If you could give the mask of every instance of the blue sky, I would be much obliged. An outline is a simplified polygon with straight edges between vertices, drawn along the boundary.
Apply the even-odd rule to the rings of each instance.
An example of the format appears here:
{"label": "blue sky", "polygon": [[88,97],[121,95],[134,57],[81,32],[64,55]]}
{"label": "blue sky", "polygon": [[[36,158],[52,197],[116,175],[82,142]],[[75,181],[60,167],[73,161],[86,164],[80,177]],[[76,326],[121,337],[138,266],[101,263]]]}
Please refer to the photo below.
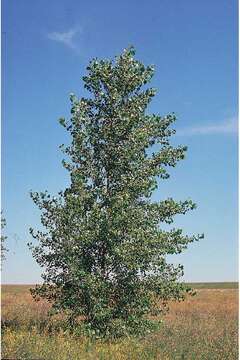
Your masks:
{"label": "blue sky", "polygon": [[197,210],[176,218],[175,226],[181,226],[186,233],[205,233],[205,239],[191,245],[184,254],[168,258],[175,263],[182,263],[185,267],[185,281],[237,281],[238,230],[237,225],[237,113],[238,109],[237,96],[237,0],[210,0],[194,1],[190,0],[104,1],[50,0],[33,1],[4,0],[2,14],[2,206],[7,222],[6,232],[9,251],[6,261],[3,265],[2,283],[39,283],[41,270],[32,258],[26,244],[31,240],[28,230],[30,226],[38,227],[40,214],[30,199],[29,193],[31,189],[38,191],[48,189],[53,195],[68,184],[68,175],[61,165],[62,154],[57,146],[70,140],[57,120],[62,116],[70,117],[69,93],[73,92],[80,96],[84,94],[81,78],[85,73],[86,64],[93,57],[112,58],[132,43],[136,49],[136,57],[146,64],[154,64],[157,71],[151,84],[159,90],[149,110],[162,115],[174,111],[178,117],[176,125],[177,132],[172,144],[187,144],[189,149],[186,159],[173,169],[169,180],[159,182],[159,187],[153,199],[164,199],[170,196],[178,200],[192,198],[198,205]]}

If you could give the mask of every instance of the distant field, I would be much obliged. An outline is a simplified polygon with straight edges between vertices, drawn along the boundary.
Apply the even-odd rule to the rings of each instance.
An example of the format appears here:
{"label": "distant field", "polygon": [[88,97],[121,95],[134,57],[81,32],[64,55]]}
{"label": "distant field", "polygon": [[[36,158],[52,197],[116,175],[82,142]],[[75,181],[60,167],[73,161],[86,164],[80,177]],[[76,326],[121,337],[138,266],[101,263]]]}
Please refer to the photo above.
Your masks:
{"label": "distant field", "polygon": [[[183,302],[170,304],[170,311],[163,319],[162,327],[157,333],[140,338],[133,338],[121,339],[114,342],[92,341],[82,336],[75,337],[62,331],[48,331],[49,321],[46,315],[50,305],[43,301],[34,302],[28,290],[32,285],[2,285],[2,358],[19,359],[68,360],[181,360],[238,360],[238,296],[237,283],[192,283],[191,287],[199,289],[196,296],[189,297]],[[52,326],[57,319],[53,320]]]}
{"label": "distant field", "polygon": [[238,289],[238,282],[202,282],[204,283],[198,282],[194,283],[186,283],[193,288],[198,289]]}
{"label": "distant field", "polygon": [[35,285],[16,285],[10,284],[12,285],[1,285],[1,288],[2,294],[7,293],[24,293],[30,289],[30,288],[34,286]]}

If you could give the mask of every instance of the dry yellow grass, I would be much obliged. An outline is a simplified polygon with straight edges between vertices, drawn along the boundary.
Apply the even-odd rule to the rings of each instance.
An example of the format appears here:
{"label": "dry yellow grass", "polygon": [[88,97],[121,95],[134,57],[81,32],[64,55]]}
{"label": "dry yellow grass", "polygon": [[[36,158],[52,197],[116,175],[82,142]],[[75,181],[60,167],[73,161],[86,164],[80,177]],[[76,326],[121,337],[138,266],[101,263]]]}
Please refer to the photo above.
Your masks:
{"label": "dry yellow grass", "polygon": [[233,360],[238,359],[238,289],[225,289],[211,290],[203,289],[198,291],[196,296],[187,298],[184,302],[170,304],[170,312],[165,316],[163,325],[160,331],[141,339],[126,339],[110,343],[99,341],[90,341],[84,337],[78,338],[68,335],[62,331],[50,335],[46,332],[47,324],[47,311],[49,306],[45,301],[34,302],[26,289],[8,288],[4,287],[2,294],[2,324],[6,326],[3,332],[2,346],[3,356],[11,358],[19,358],[24,359],[39,358],[53,360],[117,359],[121,360],[126,359],[132,360],[149,359],[190,359],[194,360],[203,359]]}

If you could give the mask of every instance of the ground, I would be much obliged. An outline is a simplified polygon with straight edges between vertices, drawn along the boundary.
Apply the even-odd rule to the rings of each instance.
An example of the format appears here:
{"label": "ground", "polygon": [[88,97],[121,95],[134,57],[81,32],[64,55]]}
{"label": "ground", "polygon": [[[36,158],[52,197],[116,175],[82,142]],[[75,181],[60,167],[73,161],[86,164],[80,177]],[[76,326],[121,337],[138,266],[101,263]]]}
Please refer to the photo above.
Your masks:
{"label": "ground", "polygon": [[2,358],[61,360],[83,360],[88,359],[96,360],[100,359],[105,360],[138,360],[157,359],[161,360],[180,359],[193,360],[206,359],[233,360],[238,359],[238,291],[236,283],[218,283],[206,284],[191,284],[197,291],[196,296],[187,298],[184,302],[170,304],[170,311],[163,319],[162,327],[158,332],[139,339],[133,338],[121,340],[115,342],[91,341],[80,336],[71,336],[61,331],[50,333],[51,328],[46,331],[47,323],[46,315],[49,305],[44,301],[34,302],[31,297],[28,285],[2,285]]}

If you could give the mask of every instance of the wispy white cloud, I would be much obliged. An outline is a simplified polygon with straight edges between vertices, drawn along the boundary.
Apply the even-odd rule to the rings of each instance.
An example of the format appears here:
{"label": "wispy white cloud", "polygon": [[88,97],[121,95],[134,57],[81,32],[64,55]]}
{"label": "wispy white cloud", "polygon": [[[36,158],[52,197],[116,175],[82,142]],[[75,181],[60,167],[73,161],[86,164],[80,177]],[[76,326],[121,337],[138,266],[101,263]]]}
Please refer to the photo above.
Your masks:
{"label": "wispy white cloud", "polygon": [[73,28],[65,32],[52,32],[47,34],[47,37],[51,40],[61,43],[66,46],[74,50],[78,50],[78,47],[75,41],[75,36],[81,32],[81,29],[79,28]]}
{"label": "wispy white cloud", "polygon": [[238,122],[237,118],[230,118],[222,122],[196,126],[183,128],[178,130],[175,135],[183,136],[200,135],[221,134],[237,134],[238,132]]}

